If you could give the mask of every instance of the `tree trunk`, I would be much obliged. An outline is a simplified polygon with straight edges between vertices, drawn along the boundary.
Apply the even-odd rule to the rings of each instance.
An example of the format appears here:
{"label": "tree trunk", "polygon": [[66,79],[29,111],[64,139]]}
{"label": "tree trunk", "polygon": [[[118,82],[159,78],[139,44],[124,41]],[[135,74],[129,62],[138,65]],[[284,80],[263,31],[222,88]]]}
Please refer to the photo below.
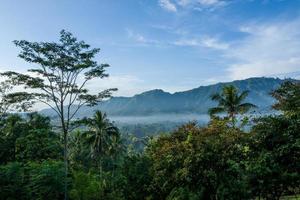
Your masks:
{"label": "tree trunk", "polygon": [[68,200],[68,181],[67,183],[68,175],[68,150],[67,152],[68,146],[68,138],[69,124],[65,122],[64,111],[63,94],[61,93],[60,105],[61,117],[61,122],[63,134],[64,152],[64,169],[65,173],[64,182],[64,200]]}
{"label": "tree trunk", "polygon": [[231,120],[231,124],[234,129],[235,127],[235,114],[234,113],[230,113],[229,118]]}
{"label": "tree trunk", "polygon": [[65,174],[64,189],[64,199],[67,200],[68,198],[68,185],[67,181],[68,175],[68,159],[67,144],[67,130],[64,130],[64,166]]}

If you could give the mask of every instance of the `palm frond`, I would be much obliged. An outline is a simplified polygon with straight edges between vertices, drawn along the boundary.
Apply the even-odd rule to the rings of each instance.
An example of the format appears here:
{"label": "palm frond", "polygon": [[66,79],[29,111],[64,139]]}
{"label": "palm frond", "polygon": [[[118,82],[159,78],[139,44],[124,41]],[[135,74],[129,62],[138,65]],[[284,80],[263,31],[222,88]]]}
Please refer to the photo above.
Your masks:
{"label": "palm frond", "polygon": [[249,110],[253,108],[257,108],[257,106],[251,103],[243,103],[238,106],[238,110],[242,113],[248,112]]}
{"label": "palm frond", "polygon": [[249,94],[249,90],[246,90],[244,91],[239,95],[237,99],[239,103],[240,103],[246,99],[246,98]]}
{"label": "palm frond", "polygon": [[222,98],[220,94],[216,93],[212,95],[211,96],[211,100],[216,101],[220,101]]}
{"label": "palm frond", "polygon": [[223,107],[212,107],[214,108],[210,108],[208,111],[208,112],[210,116],[220,113],[225,112],[225,108]]}

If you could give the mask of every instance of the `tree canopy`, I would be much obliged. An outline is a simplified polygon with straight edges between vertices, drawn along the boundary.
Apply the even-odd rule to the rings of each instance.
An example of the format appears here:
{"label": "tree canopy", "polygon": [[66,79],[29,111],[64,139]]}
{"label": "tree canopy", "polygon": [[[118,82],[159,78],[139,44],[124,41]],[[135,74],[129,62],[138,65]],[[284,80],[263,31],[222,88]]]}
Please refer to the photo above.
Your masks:
{"label": "tree canopy", "polygon": [[212,116],[219,113],[227,113],[227,117],[232,121],[233,126],[235,122],[235,118],[237,114],[243,114],[247,112],[252,108],[256,107],[253,103],[244,102],[249,93],[249,91],[242,91],[240,94],[235,86],[229,85],[228,86],[224,86],[221,93],[219,94],[217,93],[212,95],[211,98],[212,100],[217,102],[218,106],[209,109],[208,113]]}

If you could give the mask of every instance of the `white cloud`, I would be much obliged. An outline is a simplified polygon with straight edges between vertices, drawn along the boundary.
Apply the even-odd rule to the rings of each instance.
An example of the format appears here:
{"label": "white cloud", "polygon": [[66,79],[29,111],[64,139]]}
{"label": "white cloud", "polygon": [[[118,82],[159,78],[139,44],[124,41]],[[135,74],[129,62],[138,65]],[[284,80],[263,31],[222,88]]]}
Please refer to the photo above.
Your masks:
{"label": "white cloud", "polygon": [[128,36],[129,39],[131,39],[140,44],[147,45],[158,45],[163,44],[160,41],[146,38],[146,37],[138,33],[136,33],[129,29],[126,29]]}
{"label": "white cloud", "polygon": [[202,41],[202,44],[207,47],[210,48],[221,50],[225,50],[229,48],[229,44],[224,42],[222,42],[215,38],[210,37],[206,37],[208,38],[204,38]]}
{"label": "white cloud", "polygon": [[128,35],[128,37],[135,40],[139,42],[145,42],[145,39],[142,35],[135,33],[131,30],[130,29],[126,29],[126,31]]}
{"label": "white cloud", "polygon": [[217,0],[198,0],[198,1],[201,5],[208,6],[220,6],[225,4],[225,1]]}
{"label": "white cloud", "polygon": [[172,44],[179,46],[200,46],[201,44],[201,42],[199,40],[195,39],[181,39],[176,41]]}
{"label": "white cloud", "polygon": [[178,5],[185,6],[191,5],[210,6],[219,6],[224,5],[227,3],[223,0],[178,0],[176,1]]}
{"label": "white cloud", "polygon": [[163,8],[167,10],[172,12],[176,12],[177,10],[176,5],[169,0],[159,0],[159,5]]}
{"label": "white cloud", "polygon": [[[202,37],[196,37],[188,36],[187,32],[183,32],[183,30],[179,33],[175,32],[183,38],[180,38],[174,41],[150,39],[140,34],[135,32],[130,29],[126,29],[128,36],[128,38],[133,40],[137,43],[144,45],[163,46],[174,46],[172,45],[179,46],[180,46],[203,47],[218,50],[225,50],[229,48],[229,44],[225,42],[220,41],[217,37],[206,36]],[[172,30],[172,28],[165,26],[157,26],[153,27],[156,28],[166,30]]]}
{"label": "white cloud", "polygon": [[118,88],[118,91],[113,93],[113,96],[131,96],[138,93],[145,91],[148,88],[143,85],[144,81],[135,76],[129,75],[112,75],[107,78],[103,79],[94,79],[88,83],[87,87],[90,88],[92,93],[98,92],[109,88]]}
{"label": "white cloud", "polygon": [[179,7],[185,9],[191,9],[198,10],[202,11],[202,8],[209,8],[210,10],[214,10],[214,8],[215,8],[226,5],[229,3],[223,0],[172,0],[174,1],[168,0],[159,0],[159,5],[163,8],[169,11],[176,12],[177,12]]}
{"label": "white cloud", "polygon": [[177,4],[181,6],[185,6],[191,3],[192,0],[178,0],[177,3]]}
{"label": "white cloud", "polygon": [[228,44],[224,42],[219,41],[217,38],[211,37],[206,36],[201,39],[194,39],[196,38],[188,39],[183,39],[175,41],[173,44],[179,46],[194,46],[205,47],[218,50],[225,50],[229,48],[229,44]]}
{"label": "white cloud", "polygon": [[235,44],[234,47],[226,52],[226,56],[234,60],[234,63],[228,67],[229,76],[233,79],[241,79],[254,76],[284,76],[284,74],[290,74],[294,72],[300,71],[300,39],[299,41],[300,33],[300,19],[296,19],[295,21],[287,22],[281,22],[266,24],[254,24],[241,27],[240,31],[248,35],[245,38]]}

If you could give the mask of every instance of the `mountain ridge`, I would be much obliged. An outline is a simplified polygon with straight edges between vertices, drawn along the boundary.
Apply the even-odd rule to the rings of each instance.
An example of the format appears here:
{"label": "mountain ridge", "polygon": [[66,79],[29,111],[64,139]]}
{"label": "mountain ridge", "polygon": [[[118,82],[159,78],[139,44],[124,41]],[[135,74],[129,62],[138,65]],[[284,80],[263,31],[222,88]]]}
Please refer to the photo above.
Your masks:
{"label": "mountain ridge", "polygon": [[[92,115],[93,111],[98,109],[108,113],[108,115],[119,116],[142,116],[158,114],[183,114],[187,113],[206,114],[208,109],[216,105],[216,103],[210,100],[211,95],[220,91],[226,85],[233,85],[238,88],[239,91],[248,90],[250,91],[249,95],[246,100],[257,105],[260,112],[270,110],[274,100],[269,94],[287,79],[283,79],[266,77],[255,77],[242,80],[237,80],[230,82],[222,82],[210,85],[197,87],[189,90],[171,93],[165,91],[161,89],[155,89],[143,92],[130,97],[113,97],[110,99],[102,102],[92,108],[86,107],[78,112],[77,117],[88,116]],[[50,109],[40,111],[44,114],[52,116]]]}

